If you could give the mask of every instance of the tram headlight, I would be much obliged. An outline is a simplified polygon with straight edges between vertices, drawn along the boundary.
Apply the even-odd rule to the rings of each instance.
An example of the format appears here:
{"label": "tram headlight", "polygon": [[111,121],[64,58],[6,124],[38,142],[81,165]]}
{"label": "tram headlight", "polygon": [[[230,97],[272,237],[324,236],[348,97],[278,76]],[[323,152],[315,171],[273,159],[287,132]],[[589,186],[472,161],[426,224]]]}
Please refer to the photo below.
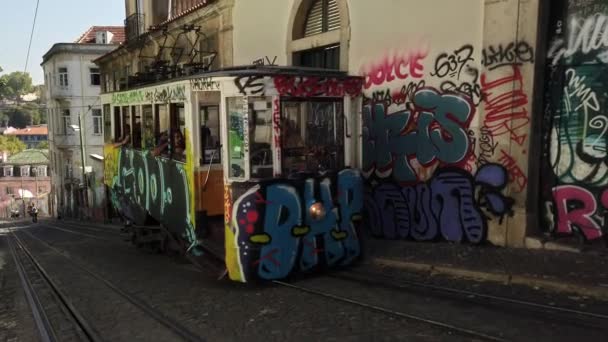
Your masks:
{"label": "tram headlight", "polygon": [[326,212],[324,207],[322,203],[318,202],[315,202],[310,206],[309,211],[310,216],[313,220],[318,221],[319,221],[325,218]]}

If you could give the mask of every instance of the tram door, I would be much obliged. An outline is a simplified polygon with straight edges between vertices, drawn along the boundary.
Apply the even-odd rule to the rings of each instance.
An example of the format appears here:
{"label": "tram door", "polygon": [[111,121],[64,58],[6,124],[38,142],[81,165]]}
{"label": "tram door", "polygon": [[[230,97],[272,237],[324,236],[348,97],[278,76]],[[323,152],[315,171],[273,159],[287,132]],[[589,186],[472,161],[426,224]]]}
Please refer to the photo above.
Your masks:
{"label": "tram door", "polygon": [[223,217],[224,205],[223,201],[224,193],[224,181],[222,165],[220,130],[220,92],[197,92],[198,101],[195,114],[193,132],[196,155],[196,169],[195,173],[196,185],[196,198],[197,223],[204,231],[203,235],[208,241],[223,245]]}

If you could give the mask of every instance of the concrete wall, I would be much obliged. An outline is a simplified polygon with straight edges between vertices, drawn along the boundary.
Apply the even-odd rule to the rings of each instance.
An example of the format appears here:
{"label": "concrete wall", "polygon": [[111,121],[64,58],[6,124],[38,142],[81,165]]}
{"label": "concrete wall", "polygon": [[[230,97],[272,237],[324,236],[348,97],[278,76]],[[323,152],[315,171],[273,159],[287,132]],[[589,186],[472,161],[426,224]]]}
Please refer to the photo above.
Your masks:
{"label": "concrete wall", "polygon": [[[284,0],[280,1],[272,0],[259,0],[257,1],[237,1],[233,10],[234,30],[233,36],[234,42],[234,65],[250,65],[252,62],[261,58],[266,60],[266,56],[272,63],[273,59],[277,65],[287,65],[287,36],[289,19],[289,15],[294,4],[294,0]],[[261,16],[269,16],[263,21]],[[260,9],[266,10],[264,15]]]}
{"label": "concrete wall", "polygon": [[363,167],[371,192],[367,202],[369,225],[378,228],[371,232],[377,236],[392,239],[407,238],[422,241],[438,239],[479,243],[486,241],[499,245],[523,246],[525,237],[528,157],[532,95],[538,2],[513,0],[499,1],[466,0],[457,2],[436,0],[398,2],[386,0],[370,2],[349,2],[351,33],[349,60],[349,72],[365,76],[366,102],[363,109],[362,132]]}

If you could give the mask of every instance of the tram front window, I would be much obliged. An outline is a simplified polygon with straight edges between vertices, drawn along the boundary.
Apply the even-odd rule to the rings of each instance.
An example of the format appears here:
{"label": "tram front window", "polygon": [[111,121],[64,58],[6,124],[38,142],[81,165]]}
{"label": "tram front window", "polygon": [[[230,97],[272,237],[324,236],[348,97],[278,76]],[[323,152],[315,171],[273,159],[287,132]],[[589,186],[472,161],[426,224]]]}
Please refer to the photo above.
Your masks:
{"label": "tram front window", "polygon": [[204,105],[200,107],[200,120],[201,124],[200,131],[200,141],[202,154],[202,164],[217,164],[221,162],[220,157],[220,128],[219,105]]}
{"label": "tram front window", "polygon": [[343,107],[341,102],[322,102],[288,101],[283,103],[283,112],[282,135],[283,153],[282,172],[286,175],[301,172],[324,172],[330,170],[336,170],[344,167],[344,132]]}
{"label": "tram front window", "polygon": [[271,147],[272,141],[272,106],[270,98],[260,97],[249,97],[249,125],[250,147],[250,157],[251,177],[261,179],[273,177],[273,160]]}

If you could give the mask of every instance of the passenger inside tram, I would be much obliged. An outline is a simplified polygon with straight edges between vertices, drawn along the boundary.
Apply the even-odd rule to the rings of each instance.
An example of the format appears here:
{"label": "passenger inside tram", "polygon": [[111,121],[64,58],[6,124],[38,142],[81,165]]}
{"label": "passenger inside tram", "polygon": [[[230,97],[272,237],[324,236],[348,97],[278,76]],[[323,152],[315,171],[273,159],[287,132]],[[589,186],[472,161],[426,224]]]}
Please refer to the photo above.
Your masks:
{"label": "passenger inside tram", "polygon": [[125,124],[122,137],[112,146],[117,147],[121,147],[125,145],[128,147],[130,144],[131,136],[130,131],[131,133],[131,129],[129,124]]}
{"label": "passenger inside tram", "polygon": [[186,150],[185,141],[184,137],[182,133],[179,129],[174,130],[173,141],[173,158],[177,160],[185,160],[185,156]]}
{"label": "passenger inside tram", "polygon": [[167,131],[163,131],[158,138],[156,146],[152,153],[153,156],[158,156],[164,154],[168,154],[169,139],[169,135]]}
{"label": "passenger inside tram", "polygon": [[[180,130],[176,129],[173,134],[173,145],[170,141],[168,132],[161,133],[157,147],[153,150],[152,154],[155,156],[164,155],[169,155],[171,149],[172,151],[172,158],[181,161],[185,160],[185,154],[186,150],[185,141],[183,135]],[[173,147],[172,149],[168,148],[171,146]]]}

